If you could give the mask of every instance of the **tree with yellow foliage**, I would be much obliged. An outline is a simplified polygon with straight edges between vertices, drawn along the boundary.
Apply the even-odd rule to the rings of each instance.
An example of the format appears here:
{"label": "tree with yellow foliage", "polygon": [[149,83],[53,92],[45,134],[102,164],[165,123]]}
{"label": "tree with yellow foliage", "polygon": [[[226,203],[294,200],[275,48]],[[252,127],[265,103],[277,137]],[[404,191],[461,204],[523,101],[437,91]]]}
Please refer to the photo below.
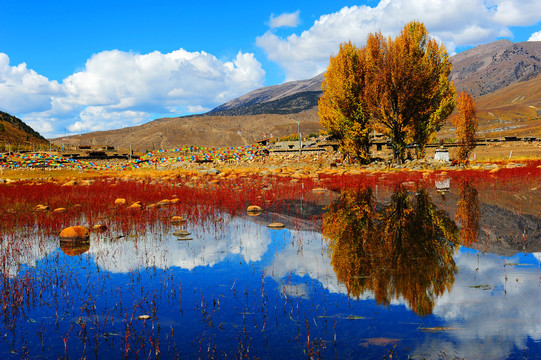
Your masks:
{"label": "tree with yellow foliage", "polygon": [[428,32],[422,23],[413,21],[407,24],[396,39],[385,39],[380,32],[368,35],[367,45],[359,49],[350,43],[342,44],[338,56],[332,57],[322,86],[323,94],[319,103],[319,113],[321,124],[340,139],[342,150],[349,154],[354,154],[361,158],[364,162],[368,161],[369,133],[373,125],[390,138],[396,160],[402,162],[405,158],[407,145],[416,145],[418,157],[424,155],[425,146],[454,109],[456,92],[448,77],[452,67],[445,48],[430,37]]}
{"label": "tree with yellow foliage", "polygon": [[452,68],[445,47],[432,39],[422,23],[413,21],[405,25],[400,35],[393,39],[386,40],[380,33],[370,34],[367,41],[368,65],[370,70],[367,82],[366,95],[368,110],[376,122],[381,126],[383,131],[391,140],[396,160],[404,161],[406,145],[416,145],[418,156],[424,156],[424,149],[431,137],[445,121],[454,109],[455,90],[448,77]]}
{"label": "tree with yellow foliage", "polygon": [[478,125],[476,105],[472,97],[466,91],[461,91],[458,97],[457,106],[458,114],[453,119],[453,124],[456,129],[456,135],[459,147],[458,154],[458,160],[462,162],[466,161],[471,151],[475,148],[477,139],[477,129]]}
{"label": "tree with yellow foliage", "polygon": [[319,100],[318,107],[318,113],[322,125],[329,130],[330,134],[338,139],[340,146],[340,151],[350,160],[355,160],[365,163],[369,162],[370,126],[368,113],[364,109],[364,89],[365,85],[364,56],[360,49],[348,42],[340,45],[339,53],[330,59],[330,64],[325,74],[325,79],[322,85],[323,94]]}

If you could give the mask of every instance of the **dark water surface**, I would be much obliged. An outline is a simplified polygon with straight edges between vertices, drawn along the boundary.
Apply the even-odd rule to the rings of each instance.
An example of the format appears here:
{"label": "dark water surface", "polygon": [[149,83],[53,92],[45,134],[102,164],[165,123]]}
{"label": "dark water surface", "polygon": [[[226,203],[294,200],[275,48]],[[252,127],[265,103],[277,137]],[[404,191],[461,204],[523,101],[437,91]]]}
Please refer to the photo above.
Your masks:
{"label": "dark water surface", "polygon": [[[61,248],[55,235],[9,239],[1,243],[4,274],[2,278],[3,315],[0,324],[0,359],[82,359],[157,359],[228,358],[293,359],[306,358],[347,359],[424,359],[532,359],[541,358],[541,251],[541,225],[536,180],[521,192],[493,186],[482,188],[443,179],[439,184],[404,184],[390,189],[359,187],[326,192],[311,199],[293,199],[287,214],[265,213],[257,217],[217,214],[219,221],[189,222],[181,228],[191,233],[186,241],[172,234],[179,228],[155,224],[148,232],[124,236],[108,233],[91,235],[90,243],[78,249]],[[317,221],[297,221],[294,214],[309,210]],[[266,224],[279,220],[287,226],[281,230],[268,229]]]}

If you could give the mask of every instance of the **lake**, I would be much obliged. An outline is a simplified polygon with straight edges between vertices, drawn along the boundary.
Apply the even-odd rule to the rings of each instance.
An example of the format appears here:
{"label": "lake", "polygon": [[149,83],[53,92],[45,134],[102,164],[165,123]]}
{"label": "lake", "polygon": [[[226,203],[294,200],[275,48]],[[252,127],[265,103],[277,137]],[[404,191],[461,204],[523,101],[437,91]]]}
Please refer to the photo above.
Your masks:
{"label": "lake", "polygon": [[[0,303],[3,312],[0,327],[0,358],[5,359],[105,359],[174,359],[209,358],[274,359],[324,358],[403,359],[492,359],[541,358],[541,171],[536,164],[493,171],[469,170],[450,172],[375,173],[293,176],[239,174],[229,173],[222,176],[174,175],[160,179],[144,178],[102,178],[76,184],[27,180],[0,186],[2,221],[0,237]],[[58,232],[69,225],[102,226],[101,231],[92,231],[89,240],[59,240]],[[258,205],[265,211],[247,214],[248,205]],[[269,223],[282,223],[283,229],[269,229]],[[186,221],[171,221],[172,216],[182,216]],[[125,204],[114,204],[117,198],[126,198]],[[50,207],[46,210],[36,210],[38,204]],[[139,200],[141,207],[128,207]]]}

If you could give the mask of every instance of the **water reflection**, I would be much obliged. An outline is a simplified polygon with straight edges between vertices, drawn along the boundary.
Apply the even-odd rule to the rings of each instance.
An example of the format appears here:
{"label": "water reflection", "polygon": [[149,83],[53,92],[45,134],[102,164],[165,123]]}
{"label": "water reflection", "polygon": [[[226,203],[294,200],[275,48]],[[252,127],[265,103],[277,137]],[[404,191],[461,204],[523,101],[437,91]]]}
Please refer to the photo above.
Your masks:
{"label": "water reflection", "polygon": [[245,221],[239,218],[230,219],[225,217],[221,228],[215,228],[209,224],[198,226],[191,225],[190,235],[193,240],[185,241],[180,241],[173,235],[174,229],[168,229],[161,228],[162,233],[145,234],[138,237],[130,237],[119,240],[113,240],[103,239],[92,242],[89,253],[94,256],[94,260],[99,267],[105,270],[116,273],[124,273],[143,268],[155,267],[161,269],[176,267],[188,270],[192,270],[198,267],[212,266],[225,261],[230,255],[240,255],[246,263],[259,261],[266,251],[270,241],[265,229],[254,223]]}
{"label": "water reflection", "polygon": [[60,239],[60,248],[63,253],[69,256],[74,256],[81,255],[87,252],[90,248],[90,240],[85,240],[77,239],[79,240],[64,241]]}
{"label": "water reflection", "polygon": [[[527,215],[512,212],[514,202],[497,201],[487,210],[487,199],[523,199],[516,193],[499,190],[501,197],[474,183],[450,179],[425,187],[411,183],[389,189],[349,188],[320,195],[317,205],[334,200],[323,213],[304,193],[302,211],[288,206],[285,230],[271,230],[266,227],[277,215],[268,210],[257,217],[233,216],[217,209],[209,220],[188,219],[188,223],[173,227],[168,217],[156,217],[131,232],[108,231],[91,235],[90,242],[67,248],[53,235],[38,231],[31,237],[0,235],[0,308],[5,309],[0,327],[7,340],[0,345],[1,359],[16,359],[27,353],[32,358],[138,358],[161,352],[163,358],[233,357],[284,358],[386,358],[392,349],[396,358],[489,358],[498,359],[539,356],[541,339],[539,254],[517,255],[511,258],[460,247],[487,241],[486,228],[499,237],[534,234],[527,239],[541,239],[528,229],[539,229],[539,197],[525,198],[532,207]],[[179,228],[190,232],[192,240],[180,240],[172,234]],[[324,217],[322,229],[317,221],[303,221],[313,214]],[[150,320],[138,321],[139,314],[152,316]]]}
{"label": "water reflection", "polygon": [[338,201],[329,206],[329,211],[325,214],[323,222],[323,234],[329,240],[331,263],[336,273],[338,280],[345,284],[349,295],[357,297],[369,290],[373,293],[378,304],[389,305],[392,300],[405,299],[412,310],[419,315],[431,315],[437,298],[452,287],[457,270],[453,255],[459,242],[457,225],[446,213],[433,204],[427,191],[421,186],[413,193],[408,192],[404,186],[399,186],[392,195],[389,204],[382,206],[376,203],[372,190],[367,188],[359,190],[348,189],[341,192]]}
{"label": "water reflection", "polygon": [[457,204],[457,211],[455,217],[457,221],[461,224],[460,235],[462,245],[468,247],[478,242],[478,236],[480,225],[480,204],[478,192],[466,179],[459,182],[460,199]]}

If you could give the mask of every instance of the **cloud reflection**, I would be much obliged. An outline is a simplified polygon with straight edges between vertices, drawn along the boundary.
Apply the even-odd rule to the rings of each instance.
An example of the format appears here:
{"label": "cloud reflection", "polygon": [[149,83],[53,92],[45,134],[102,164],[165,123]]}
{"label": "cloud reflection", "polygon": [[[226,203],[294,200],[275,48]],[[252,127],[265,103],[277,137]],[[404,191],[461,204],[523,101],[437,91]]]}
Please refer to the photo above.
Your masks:
{"label": "cloud reflection", "polygon": [[247,263],[259,261],[265,253],[270,243],[270,239],[265,229],[256,224],[235,217],[227,223],[222,231],[216,232],[197,227],[190,230],[193,240],[186,241],[177,239],[171,232],[159,235],[148,233],[139,239],[135,238],[122,239],[118,241],[98,240],[92,242],[88,253],[94,255],[97,266],[108,271],[118,273],[124,273],[147,267],[155,267],[163,269],[174,267],[190,270],[200,266],[213,266],[225,260],[230,255],[240,255]]}

